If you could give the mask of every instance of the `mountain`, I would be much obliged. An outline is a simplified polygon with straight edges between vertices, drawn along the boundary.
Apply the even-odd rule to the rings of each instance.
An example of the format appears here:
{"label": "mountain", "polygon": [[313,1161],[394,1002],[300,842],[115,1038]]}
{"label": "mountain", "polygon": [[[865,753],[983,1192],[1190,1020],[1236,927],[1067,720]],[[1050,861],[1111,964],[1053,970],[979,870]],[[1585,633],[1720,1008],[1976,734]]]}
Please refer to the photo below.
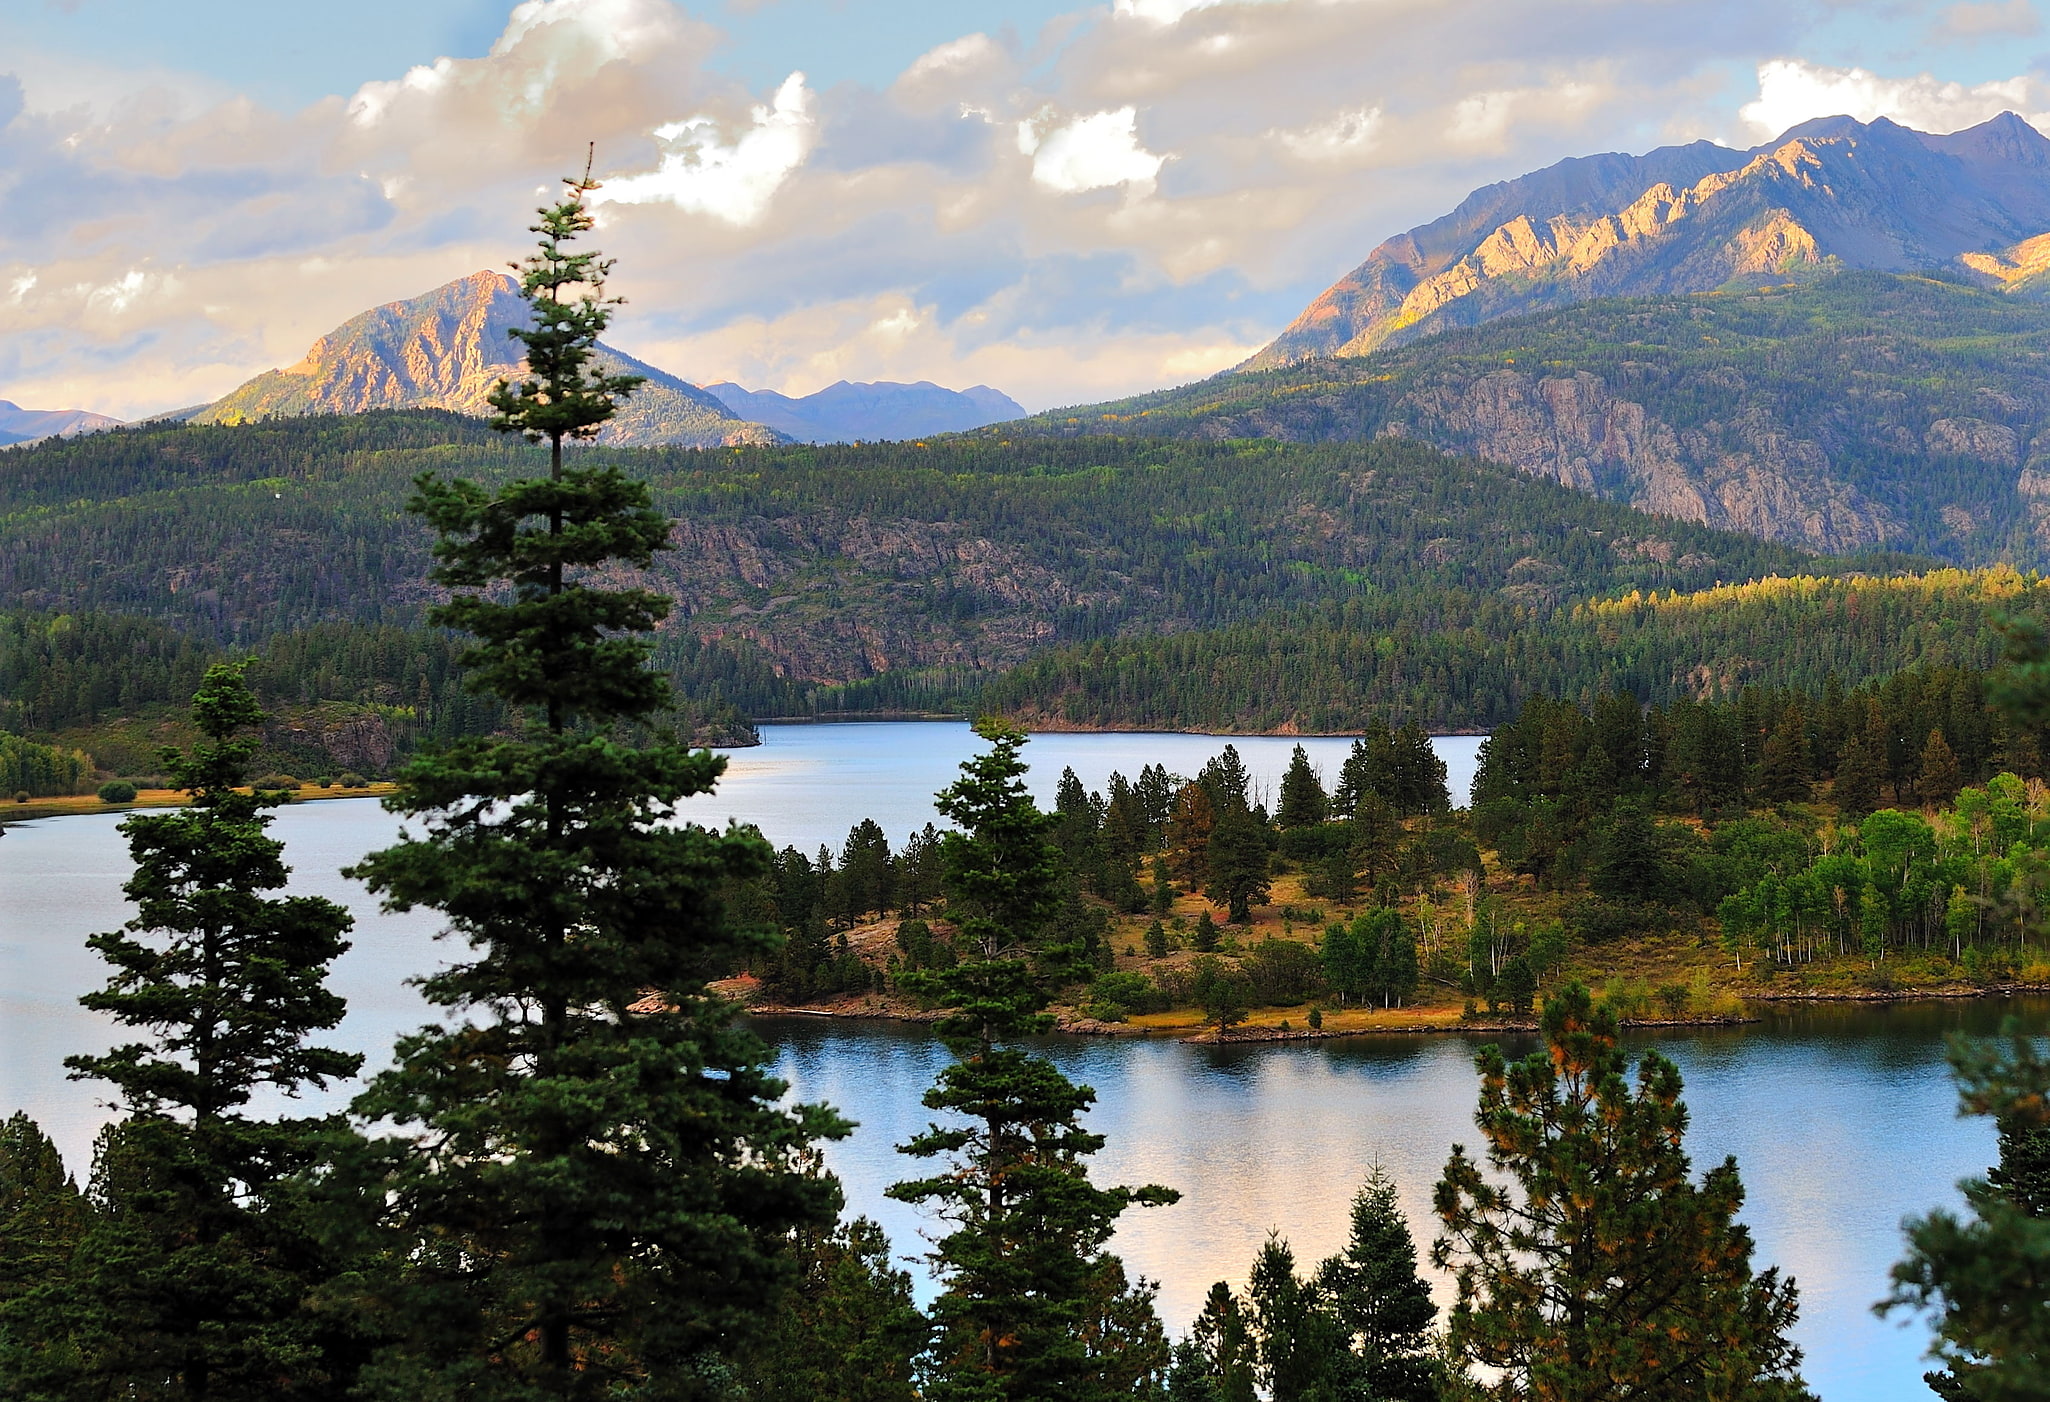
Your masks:
{"label": "mountain", "polygon": [[[381,306],[354,317],[318,340],[296,365],[262,374],[188,418],[196,423],[235,424],[276,416],[360,413],[372,409],[441,408],[472,415],[490,414],[486,396],[500,379],[518,379],[523,369],[508,329],[526,324],[526,310],[511,276],[487,271],[459,279],[418,297]],[[736,418],[718,399],[688,383],[602,344],[600,362],[613,372],[637,374],[647,379],[600,434],[600,441],[621,445],[669,444],[702,447],[782,442],[775,430]]]}
{"label": "mountain", "polygon": [[1678,296],[1609,299],[1453,330],[1361,357],[1326,358],[1037,417],[1004,428],[1005,435],[1111,433],[1205,440],[1268,438],[1307,443],[1409,438],[1670,516],[1829,552],[1895,549],[1965,564],[2050,565],[2050,301],[1921,277],[1845,271],[1790,286]]}
{"label": "mountain", "polygon": [[[655,507],[673,520],[672,546],[643,578],[675,602],[657,647],[696,701],[727,700],[761,716],[853,707],[928,708],[1052,647],[1246,624],[1286,611],[1365,600],[1384,630],[1436,635],[1480,619],[1499,631],[1542,626],[1555,610],[1594,595],[1674,589],[1822,568],[1807,552],[1642,514],[1497,467],[1394,441],[1313,446],[954,436],[922,444],[748,448],[711,455],[667,449],[589,450],[649,480]],[[402,509],[418,472],[430,469],[491,483],[534,468],[542,453],[448,412],[387,411],[219,426],[142,427],[0,454],[0,601],[45,613],[143,615],[234,646],[326,625],[417,627],[440,592],[426,583],[431,533]],[[1443,677],[1446,715],[1497,714],[1499,702]],[[1412,689],[1434,685],[1429,669],[1409,675]]]}
{"label": "mountain", "polygon": [[1602,297],[1670,294],[1769,285],[1843,268],[1902,273],[1942,270],[1994,287],[2023,291],[2043,286],[2050,248],[2050,141],[2019,117],[2009,112],[1973,128],[1941,136],[1916,132],[1882,118],[1866,124],[1840,116],[1807,122],[1748,152],[1703,141],[1633,156],[1613,153],[1575,159],[1477,191],[1449,215],[1385,241],[1240,368],[1266,371],[1321,356],[1356,356],[1452,328]]}
{"label": "mountain", "polygon": [[81,410],[25,410],[10,401],[0,400],[0,446],[33,442],[48,437],[62,437],[95,432],[120,426],[122,421],[103,415]]}
{"label": "mountain", "polygon": [[1024,416],[1025,410],[1008,396],[983,384],[959,392],[925,381],[909,384],[893,382],[851,383],[843,380],[809,395],[794,398],[772,391],[751,391],[729,381],[702,386],[736,415],[770,426],[796,440],[815,443],[840,443],[898,441],[971,429]]}

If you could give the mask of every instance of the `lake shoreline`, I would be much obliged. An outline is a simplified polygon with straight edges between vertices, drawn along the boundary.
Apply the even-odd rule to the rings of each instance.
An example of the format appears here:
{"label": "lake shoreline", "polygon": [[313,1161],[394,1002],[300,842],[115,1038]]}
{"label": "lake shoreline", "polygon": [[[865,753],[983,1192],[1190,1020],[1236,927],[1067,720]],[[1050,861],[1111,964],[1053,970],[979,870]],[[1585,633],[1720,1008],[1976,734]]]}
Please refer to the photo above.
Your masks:
{"label": "lake shoreline", "polygon": [[[1166,1026],[1108,1022],[1080,1017],[1057,1021],[1052,1031],[1060,1035],[1143,1041],[1172,1041],[1208,1045],[1237,1045],[1387,1036],[1459,1036],[1481,1033],[1535,1035],[1537,1017],[1519,1018],[1490,1014],[1471,1021],[1456,1017],[1358,1027],[1322,1028],[1270,1025],[1243,1026],[1222,1037],[1206,1026],[1192,1030],[1185,1024]],[[908,1008],[872,994],[861,995],[859,1006],[800,1006],[736,1001],[748,1016],[817,1018],[837,1021],[929,1025],[946,1016],[944,1010]],[[1626,1030],[1732,1027],[1763,1022],[1762,1016],[1748,1014],[1713,1014],[1676,1018],[1628,1018],[1621,1023]]]}

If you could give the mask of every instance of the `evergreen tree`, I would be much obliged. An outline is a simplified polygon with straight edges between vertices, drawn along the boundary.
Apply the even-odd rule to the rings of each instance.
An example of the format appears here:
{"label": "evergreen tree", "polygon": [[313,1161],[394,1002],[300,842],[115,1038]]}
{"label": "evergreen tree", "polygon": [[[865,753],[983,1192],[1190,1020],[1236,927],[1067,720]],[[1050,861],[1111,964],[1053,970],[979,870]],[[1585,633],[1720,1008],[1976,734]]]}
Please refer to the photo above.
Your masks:
{"label": "evergreen tree", "polygon": [[[1062,870],[1048,815],[1039,812],[1024,784],[1023,732],[986,720],[975,728],[991,749],[962,763],[962,777],[939,796],[938,808],[960,828],[943,839],[948,894],[960,921],[963,961],[951,970],[906,977],[906,983],[952,1010],[935,1027],[955,1058],[923,1100],[928,1108],[960,1114],[966,1125],[929,1127],[902,1148],[913,1157],[950,1159],[946,1173],[892,1186],[891,1198],[935,1206],[955,1227],[931,1253],[943,1289],[931,1312],[936,1330],[935,1375],[926,1396],[942,1399],[1096,1399],[1130,1395],[1133,1337],[1146,1337],[1152,1287],[1130,1287],[1104,1246],[1126,1207],[1169,1204],[1179,1195],[1158,1186],[1099,1188],[1089,1182],[1085,1160],[1104,1144],[1078,1123],[1095,1095],[1017,1043],[1050,1028],[1048,984],[1073,975],[1082,950],[1057,938]],[[1163,1342],[1146,1366],[1156,1373],[1167,1364]],[[1115,1331],[1101,1328],[1106,1316],[1122,1321]]]}
{"label": "evergreen tree", "polygon": [[1608,899],[1636,904],[1657,902],[1665,896],[1665,865],[1659,850],[1659,833],[1647,806],[1640,801],[1633,800],[1618,805],[1614,817],[1603,833],[1599,857],[1590,876],[1590,889]]}
{"label": "evergreen tree", "polygon": [[1258,1365],[1256,1377],[1272,1402],[1336,1402],[1347,1356],[1338,1320],[1326,1307],[1317,1283],[1299,1277],[1293,1252],[1285,1241],[1270,1232],[1249,1273],[1247,1292]]}
{"label": "evergreen tree", "polygon": [[1760,765],[1759,796],[1770,803],[1805,802],[1810,797],[1811,775],[1806,723],[1799,706],[1788,706],[1764,746]]}
{"label": "evergreen tree", "polygon": [[1795,1288],[1771,1270],[1753,1274],[1749,1232],[1735,1220],[1744,1195],[1733,1159],[1711,1170],[1697,1187],[1681,1144],[1687,1121],[1677,1068],[1654,1052],[1644,1055],[1631,1088],[1614,1012],[1596,1006],[1583,986],[1569,985],[1546,1002],[1541,1021],[1544,1049],[1512,1064],[1492,1045],[1476,1057],[1482,1082],[1477,1123],[1486,1141],[1491,1175],[1456,1145],[1434,1198],[1446,1234],[1433,1247],[1433,1263],[1453,1273],[1457,1295],[1448,1323],[1448,1342],[1459,1358],[1497,1373],[1482,1392],[1502,1402],[1625,1396],[1651,1402],[1775,1402],[1810,1396],[1798,1376],[1799,1350],[1786,1338],[1797,1310]]}
{"label": "evergreen tree", "polygon": [[1278,825],[1284,829],[1312,827],[1324,822],[1328,815],[1329,801],[1322,784],[1309,762],[1306,752],[1300,744],[1293,749],[1289,765],[1283,776],[1276,819]]}
{"label": "evergreen tree", "polygon": [[1144,946],[1148,957],[1157,960],[1165,958],[1169,951],[1169,946],[1166,931],[1161,921],[1156,917],[1149,925],[1144,936]]}
{"label": "evergreen tree", "polygon": [[123,823],[136,869],[123,889],[138,909],[128,926],[87,941],[115,970],[106,988],[80,998],[82,1005],[154,1036],[97,1055],[66,1058],[74,1078],[110,1082],[127,1117],[102,1137],[89,1215],[64,1277],[19,1299],[7,1332],[27,1353],[9,1360],[19,1375],[59,1393],[87,1378],[114,1390],[155,1388],[168,1397],[330,1396],[344,1386],[353,1363],[346,1340],[301,1309],[308,1292],[334,1266],[322,1253],[292,1177],[325,1161],[345,1132],[336,1118],[258,1120],[245,1109],[259,1087],[294,1093],[354,1074],[362,1058],[308,1043],[342,1019],[344,1001],[325,987],[329,963],[347,948],[348,913],[325,898],[265,896],[287,884],[282,844],[264,832],[279,794],[237,791],[259,742],[250,734],[265,719],[236,664],[210,666],[193,701],[192,720],[202,739],[188,752],[165,750],[161,758],[190,805],[170,813],[133,816]]}
{"label": "evergreen tree", "polygon": [[1212,1285],[1185,1347],[1178,1354],[1170,1389],[1171,1399],[1190,1398],[1211,1402],[1253,1402],[1256,1397],[1256,1345],[1243,1308],[1227,1284],[1221,1281]]}
{"label": "evergreen tree", "polygon": [[858,1217],[829,1231],[807,1226],[795,1234],[791,1250],[797,1273],[775,1305],[767,1326],[743,1349],[732,1370],[749,1402],[917,1402],[917,1365],[928,1344],[929,1328],[913,1302],[910,1274],[892,1266],[888,1239],[873,1221]]}
{"label": "evergreen tree", "polygon": [[1207,954],[1193,965],[1193,992],[1207,1023],[1215,1027],[1218,1040],[1225,1040],[1232,1028],[1246,1019],[1252,994],[1251,982],[1245,973]]}
{"label": "evergreen tree", "polygon": [[0,1126],[0,1398],[23,1395],[8,1379],[34,1386],[81,1373],[65,1286],[86,1222],[86,1205],[52,1142],[25,1113],[17,1112]]}
{"label": "evergreen tree", "polygon": [[1881,801],[1880,788],[1881,770],[1863,735],[1854,731],[1846,740],[1837,762],[1831,797],[1842,817],[1854,820],[1874,811]]}
{"label": "evergreen tree", "polygon": [[1165,917],[1172,912],[1175,893],[1168,864],[1164,855],[1156,854],[1151,861],[1152,886],[1150,896],[1150,908],[1155,917]]}
{"label": "evergreen tree", "polygon": [[1208,792],[1214,807],[1220,815],[1233,811],[1250,812],[1253,806],[1249,773],[1234,745],[1227,744],[1223,751],[1207,763],[1200,772],[1196,782]]}
{"label": "evergreen tree", "polygon": [[1266,900],[1270,889],[1270,859],[1266,832],[1251,814],[1241,809],[1225,809],[1211,836],[1208,851],[1208,880],[1204,891],[1211,900],[1227,905],[1229,922],[1243,925],[1251,923],[1251,902]]}
{"label": "evergreen tree", "polygon": [[1941,805],[1955,797],[1961,783],[1959,761],[1940,728],[1931,728],[1921,752],[1917,790],[1923,804],[1934,807]]}
{"label": "evergreen tree", "polygon": [[1431,1329],[1437,1312],[1427,1283],[1418,1275],[1416,1248],[1397,1202],[1395,1184],[1378,1165],[1352,1201],[1347,1247],[1321,1264],[1315,1279],[1338,1325],[1343,1346],[1351,1356],[1352,1395],[1375,1402],[1437,1402],[1441,1373]]}
{"label": "evergreen tree", "polygon": [[497,490],[422,475],[412,507],[439,532],[434,579],[454,592],[429,618],[479,639],[464,656],[469,685],[525,717],[518,733],[463,741],[411,763],[388,807],[425,825],[353,869],[393,909],[438,909],[471,955],[423,981],[424,996],[454,1017],[400,1040],[395,1063],[356,1103],[359,1114],[412,1132],[383,1141],[365,1196],[388,1228],[390,1276],[375,1291],[386,1324],[405,1335],[376,1365],[368,1391],[395,1398],[595,1397],[638,1388],[684,1397],[760,1318],[788,1279],[787,1235],[833,1220],[838,1186],[806,1169],[812,1142],[845,1126],[817,1107],[779,1108],[784,1086],[767,1073],[770,1054],[705,982],[772,951],[773,932],[736,924],[720,894],[768,872],[768,846],[748,830],[715,833],[672,821],[679,800],[711,791],[725,762],[661,736],[636,748],[622,727],[652,723],[670,700],[668,683],[644,664],[668,600],[645,589],[599,587],[617,571],[647,568],[670,534],[643,485],[610,466],[565,467],[563,441],[593,435],[633,381],[590,368],[612,305],[603,295],[605,260],[564,247],[591,228],[588,175],[540,215],[538,251],[521,268],[533,328],[519,332],[531,378],[495,392],[496,428],[551,445],[549,477],[509,481]]}
{"label": "evergreen tree", "polygon": [[1192,938],[1192,946],[1198,954],[1212,954],[1218,949],[1220,941],[1220,933],[1209,909],[1200,910]]}
{"label": "evergreen tree", "polygon": [[2011,1019],[2001,1041],[1983,1045],[1955,1039],[1949,1051],[1965,1113],[1994,1117],[2000,1128],[2001,1161],[1986,1179],[1962,1183],[1969,1216],[1939,1209],[1907,1223],[1908,1255],[1892,1269],[1893,1290],[1876,1310],[1921,1309],[1935,1315],[1936,1336],[1932,1353],[1945,1367],[1926,1378],[1939,1395],[1962,1402],[2018,1402],[2050,1395],[2050,1202],[2044,1198],[2050,1163],[2050,1062]]}
{"label": "evergreen tree", "polygon": [[1208,848],[1217,824],[1218,814],[1208,788],[1199,783],[1189,783],[1178,792],[1168,827],[1167,840],[1170,848],[1180,856],[1176,870],[1184,885],[1192,889],[1199,888],[1207,881],[1209,872]]}

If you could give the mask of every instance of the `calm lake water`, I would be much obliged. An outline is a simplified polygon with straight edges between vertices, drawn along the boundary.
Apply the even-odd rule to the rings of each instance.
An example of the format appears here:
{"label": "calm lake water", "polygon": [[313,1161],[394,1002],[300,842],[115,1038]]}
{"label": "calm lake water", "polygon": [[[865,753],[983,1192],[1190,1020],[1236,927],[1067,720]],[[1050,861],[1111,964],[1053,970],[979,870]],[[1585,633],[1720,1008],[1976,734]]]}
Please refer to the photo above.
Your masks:
{"label": "calm lake water", "polygon": [[[1649,1039],[1683,1068],[1694,1123],[1688,1144],[1698,1166],[1736,1154],[1750,1195],[1746,1211],[1760,1254],[1800,1280],[1807,1377],[1828,1402],[1930,1398],[1920,1379],[1924,1329],[1875,1320],[1868,1312],[1900,1247],[1901,1216],[1955,1200],[1954,1181],[1990,1163],[1994,1137],[1984,1123],[1958,1120],[1941,1050],[1945,1031],[1992,1032],[2010,1010],[2042,1026],[2050,1005],[1973,1003],[1812,1010],[1774,1016],[1758,1026]],[[1349,1195],[1376,1161],[1396,1176],[1420,1244],[1429,1242],[1428,1194],[1453,1142],[1474,1144],[1472,1046],[1466,1039],[1378,1037],[1285,1046],[1198,1047],[1167,1041],[1052,1039],[1050,1054],[1100,1094],[1092,1124],[1111,1138],[1097,1165],[1100,1181],[1161,1182],[1184,1192],[1176,1207],[1131,1213],[1115,1244],[1134,1271],[1160,1281],[1162,1310],[1174,1330],[1185,1328],[1211,1280],[1240,1278],[1268,1230],[1278,1230],[1311,1262],[1341,1244]],[[74,1003],[105,974],[83,937],[125,921],[126,853],[111,813],[15,825],[0,842],[0,1114],[26,1108],[81,1170],[105,1112],[90,1085],[65,1081],[61,1058],[106,1047],[110,1028]],[[721,792],[693,805],[694,820],[756,822],[776,844],[839,846],[852,822],[873,815],[896,840],[933,818],[929,801],[975,744],[964,725],[912,723],[767,727],[762,748],[736,752]],[[920,1252],[921,1217],[881,1195],[911,1164],[892,1150],[926,1122],[918,1100],[945,1055],[920,1029],[785,1019],[763,1022],[798,1097],[831,1102],[861,1125],[828,1156],[847,1186],[850,1208],[880,1219],[902,1255]],[[387,916],[338,869],[390,839],[398,822],[370,801],[295,804],[277,815],[298,891],[331,896],[357,913],[354,943],[332,980],[351,1008],[332,1042],[382,1058],[396,1035],[423,1022],[425,1009],[404,981],[439,962],[432,915]],[[1066,764],[1093,788],[1153,761],[1190,775],[1225,741],[1178,735],[1049,735],[1027,746],[1035,788],[1046,801]],[[1258,782],[1274,789],[1294,741],[1235,740]],[[1438,741],[1463,798],[1477,740]],[[1304,740],[1314,761],[1333,777],[1349,741]]]}

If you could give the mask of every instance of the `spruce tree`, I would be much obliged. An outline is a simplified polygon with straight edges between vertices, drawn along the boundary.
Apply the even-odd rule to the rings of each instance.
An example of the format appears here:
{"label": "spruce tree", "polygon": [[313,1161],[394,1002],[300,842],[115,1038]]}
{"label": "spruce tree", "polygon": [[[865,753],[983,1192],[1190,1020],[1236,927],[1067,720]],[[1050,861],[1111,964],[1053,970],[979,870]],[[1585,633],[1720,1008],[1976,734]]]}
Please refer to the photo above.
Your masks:
{"label": "spruce tree", "polygon": [[892,1264],[889,1241],[875,1222],[859,1217],[829,1231],[808,1227],[796,1233],[791,1250],[797,1273],[775,1304],[767,1325],[742,1350],[731,1372],[750,1402],[917,1402],[917,1369],[928,1342],[929,1328],[913,1302],[910,1275]]}
{"label": "spruce tree", "polygon": [[1173,1402],[1256,1402],[1257,1347],[1243,1307],[1225,1281],[1213,1284],[1188,1339],[1176,1349],[1167,1392]]}
{"label": "spruce tree", "polygon": [[529,378],[494,392],[495,428],[550,445],[549,475],[486,487],[422,475],[411,507],[439,533],[433,579],[453,593],[429,618],[479,639],[463,656],[469,684],[522,718],[516,733],[462,741],[412,762],[387,807],[424,825],[353,869],[393,909],[437,909],[469,953],[420,985],[451,1019],[400,1040],[396,1063],[356,1103],[364,1118],[399,1127],[365,1196],[383,1211],[394,1269],[377,1293],[387,1323],[407,1336],[376,1367],[371,1391],[389,1397],[689,1396],[767,1311],[790,1274],[782,1245],[791,1232],[832,1222],[838,1186],[806,1169],[811,1143],[844,1127],[818,1107],[781,1108],[768,1052],[706,982],[774,951],[774,933],[737,923],[721,893],[770,871],[769,847],[750,830],[717,833],[673,821],[677,802],[712,790],[725,762],[665,736],[630,744],[625,727],[652,725],[671,699],[667,681],[648,668],[649,638],[669,603],[645,588],[604,586],[666,547],[670,523],[651,508],[646,486],[607,464],[565,465],[564,441],[594,436],[633,381],[593,369],[612,305],[603,292],[607,261],[566,247],[590,229],[588,173],[540,215],[538,249],[520,267],[533,327],[521,332]]}
{"label": "spruce tree", "polygon": [[1881,772],[1878,762],[1863,735],[1854,730],[1846,740],[1837,762],[1831,795],[1842,819],[1856,820],[1875,810],[1881,801]]}
{"label": "spruce tree", "polygon": [[1242,925],[1251,924],[1251,902],[1266,899],[1270,890],[1270,859],[1266,833],[1253,815],[1246,810],[1226,807],[1220,815],[1208,845],[1208,881],[1204,893],[1211,899],[1227,905],[1229,922]]}
{"label": "spruce tree", "polygon": [[1276,819],[1278,826],[1284,829],[1312,827],[1324,822],[1328,816],[1329,800],[1302,746],[1294,747],[1289,765],[1283,776]]}
{"label": "spruce tree", "polygon": [[1941,1208],[1907,1223],[1908,1255],[1892,1269],[1893,1290],[1876,1310],[1919,1309],[1933,1314],[1936,1334],[1931,1353],[1944,1367],[1925,1376],[1939,1396],[1964,1402],[2018,1402],[2050,1395],[2050,1062],[2011,1019],[2002,1040],[1983,1045],[1956,1039],[1949,1050],[1964,1113],[1994,1117],[2000,1132],[2000,1163],[1986,1178],[1961,1183],[1969,1213],[1965,1217]]}
{"label": "spruce tree", "polygon": [[331,1270],[293,1177],[325,1162],[345,1132],[337,1117],[258,1119],[246,1109],[259,1088],[294,1094],[355,1074],[362,1057],[311,1044],[311,1037],[340,1023],[345,1003],[325,986],[330,963],[347,948],[348,912],[322,897],[268,897],[288,881],[282,843],[265,832],[281,794],[241,790],[264,716],[238,665],[214,665],[194,697],[192,717],[202,739],[188,751],[165,750],[162,761],[190,802],[176,812],[134,815],[122,824],[136,868],[123,889],[138,909],[128,926],[87,941],[115,970],[106,988],[81,997],[81,1004],[151,1037],[66,1061],[75,1078],[110,1082],[124,1118],[102,1136],[91,1195],[93,1209],[63,1282],[24,1300],[26,1332],[41,1334],[36,1364],[53,1392],[92,1377],[95,1385],[190,1398],[324,1396],[339,1392],[352,1365],[346,1340],[301,1308],[310,1290]]}
{"label": "spruce tree", "polygon": [[1446,1234],[1433,1245],[1433,1263],[1452,1272],[1457,1296],[1448,1321],[1448,1344],[1462,1360],[1495,1372],[1481,1392],[1502,1402],[1627,1397],[1647,1402],[1790,1402],[1811,1396],[1798,1376],[1800,1352],[1787,1336],[1797,1314],[1796,1290],[1773,1270],[1753,1273],[1749,1232],[1735,1220],[1744,1194],[1733,1159],[1694,1182],[1682,1143],[1687,1121],[1678,1069],[1655,1053],[1645,1053],[1631,1087],[1614,1012],[1595,1005],[1584,986],[1569,985],[1545,1003],[1540,1025],[1545,1048],[1513,1064],[1491,1045],[1476,1057],[1482,1081],[1478,1117],[1491,1174],[1456,1145],[1434,1198]]}
{"label": "spruce tree", "polygon": [[1437,1312],[1427,1283],[1418,1275],[1415,1243],[1399,1209],[1393,1180],[1377,1165],[1352,1202],[1347,1247],[1321,1264],[1315,1278],[1351,1360],[1352,1395],[1378,1402],[1437,1402],[1442,1376],[1431,1331]]}
{"label": "spruce tree", "polygon": [[[1060,853],[1051,840],[1053,817],[1038,810],[1024,784],[1023,733],[998,721],[983,721],[975,729],[991,748],[963,762],[962,777],[938,796],[938,808],[960,828],[944,837],[945,883],[963,949],[954,969],[905,975],[904,984],[950,1009],[935,1029],[955,1058],[924,1098],[926,1107],[961,1117],[915,1136],[901,1151],[917,1158],[947,1160],[943,1173],[893,1185],[891,1198],[932,1207],[954,1226],[930,1255],[942,1287],[934,1306],[935,1374],[926,1396],[938,1399],[1087,1401],[1132,1395],[1135,1369],[1154,1374],[1166,1366],[1166,1348],[1153,1325],[1153,1353],[1135,1359],[1128,1343],[1148,1336],[1152,1288],[1129,1286],[1105,1245],[1126,1207],[1172,1203],[1178,1195],[1160,1186],[1097,1188],[1088,1178],[1086,1161],[1105,1141],[1079,1123],[1096,1096],[1019,1043],[1050,1028],[1049,987],[1076,974],[1082,950],[1057,936],[1063,877]],[[1124,1321],[1112,1332],[1100,1327],[1107,1316]]]}
{"label": "spruce tree", "polygon": [[[86,1220],[85,1203],[53,1143],[25,1113],[17,1112],[0,1125],[0,1379],[58,1372],[51,1354],[64,1346],[36,1318],[50,1308],[63,1309],[61,1285],[72,1263]],[[0,1398],[10,1394],[6,1383],[0,1381]],[[48,1304],[37,1295],[56,1295]]]}

